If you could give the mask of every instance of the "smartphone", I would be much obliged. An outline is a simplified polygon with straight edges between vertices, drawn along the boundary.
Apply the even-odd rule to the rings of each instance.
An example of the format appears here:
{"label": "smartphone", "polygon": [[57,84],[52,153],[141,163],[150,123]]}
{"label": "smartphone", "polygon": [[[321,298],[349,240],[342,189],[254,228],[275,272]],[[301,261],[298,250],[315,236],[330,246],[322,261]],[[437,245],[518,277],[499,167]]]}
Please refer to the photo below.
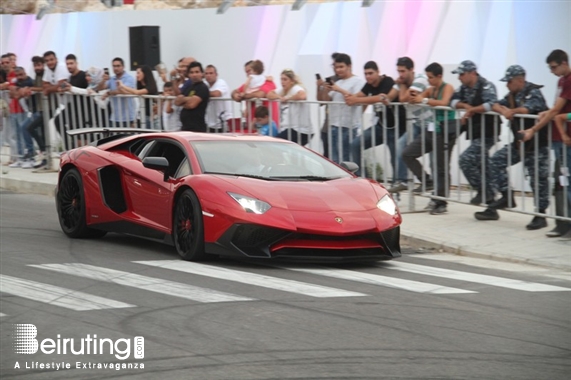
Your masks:
{"label": "smartphone", "polygon": [[332,85],[333,85],[334,82],[333,81],[331,77],[327,77],[325,80],[327,84]]}
{"label": "smartphone", "polygon": [[60,84],[60,88],[65,89],[67,86],[67,82],[63,81],[65,82],[63,82]]}
{"label": "smartphone", "polygon": [[102,69],[104,70],[104,74],[109,75],[109,69],[107,68]]}
{"label": "smartphone", "polygon": [[320,80],[321,78],[320,74],[318,73],[316,74],[315,75],[317,80]]}

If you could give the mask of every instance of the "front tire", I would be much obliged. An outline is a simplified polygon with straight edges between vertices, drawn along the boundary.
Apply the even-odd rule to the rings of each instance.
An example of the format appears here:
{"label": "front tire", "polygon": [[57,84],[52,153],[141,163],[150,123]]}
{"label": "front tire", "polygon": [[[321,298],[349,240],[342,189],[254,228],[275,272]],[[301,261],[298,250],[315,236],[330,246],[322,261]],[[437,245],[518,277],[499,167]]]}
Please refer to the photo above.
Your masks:
{"label": "front tire", "polygon": [[64,175],[58,187],[57,202],[57,208],[61,229],[69,238],[96,238],[103,237],[107,232],[93,229],[87,227],[85,214],[86,214],[84,191],[82,179],[80,173],[75,169],[69,169]]}
{"label": "front tire", "polygon": [[184,260],[193,261],[201,261],[206,259],[207,255],[204,250],[204,226],[202,216],[202,210],[197,195],[191,190],[187,188],[178,198],[174,212],[173,221],[173,239],[177,252]]}

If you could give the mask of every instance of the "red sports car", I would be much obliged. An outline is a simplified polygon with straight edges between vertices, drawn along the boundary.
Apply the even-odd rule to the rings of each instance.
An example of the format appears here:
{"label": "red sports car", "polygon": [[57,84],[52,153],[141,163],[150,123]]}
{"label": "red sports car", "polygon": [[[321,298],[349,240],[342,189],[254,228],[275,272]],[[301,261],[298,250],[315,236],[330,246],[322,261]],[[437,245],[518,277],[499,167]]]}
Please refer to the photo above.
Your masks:
{"label": "red sports car", "polygon": [[350,163],[339,166],[311,150],[289,141],[253,135],[219,134],[204,134],[188,132],[156,133],[140,135],[106,137],[89,145],[63,153],[61,160],[56,201],[60,224],[64,233],[72,238],[101,237],[108,231],[132,234],[163,241],[174,245],[183,259],[197,261],[212,255],[239,256],[255,258],[289,258],[299,260],[384,260],[400,256],[399,236],[400,214],[390,194],[377,182],[356,177],[351,171],[357,165]]}

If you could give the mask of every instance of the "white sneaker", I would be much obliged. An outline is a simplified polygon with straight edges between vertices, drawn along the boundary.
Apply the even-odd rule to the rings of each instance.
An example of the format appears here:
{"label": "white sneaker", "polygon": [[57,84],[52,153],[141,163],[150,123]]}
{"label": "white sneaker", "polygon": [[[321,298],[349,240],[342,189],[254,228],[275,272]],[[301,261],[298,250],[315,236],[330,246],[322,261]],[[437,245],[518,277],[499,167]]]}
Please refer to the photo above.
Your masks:
{"label": "white sneaker", "polygon": [[19,160],[16,161],[9,165],[9,168],[17,168],[22,167],[23,161]]}
{"label": "white sneaker", "polygon": [[36,166],[41,164],[41,162],[45,161],[45,156],[43,152],[39,151],[35,157],[35,159],[33,162],[35,168]]}
{"label": "white sneaker", "polygon": [[37,169],[40,168],[41,168],[47,165],[47,161],[46,159],[42,159],[41,161],[34,163],[33,168]]}
{"label": "white sneaker", "polygon": [[33,158],[29,158],[31,159],[28,159],[23,162],[21,167],[24,169],[31,169],[35,166],[34,165],[35,162]]}

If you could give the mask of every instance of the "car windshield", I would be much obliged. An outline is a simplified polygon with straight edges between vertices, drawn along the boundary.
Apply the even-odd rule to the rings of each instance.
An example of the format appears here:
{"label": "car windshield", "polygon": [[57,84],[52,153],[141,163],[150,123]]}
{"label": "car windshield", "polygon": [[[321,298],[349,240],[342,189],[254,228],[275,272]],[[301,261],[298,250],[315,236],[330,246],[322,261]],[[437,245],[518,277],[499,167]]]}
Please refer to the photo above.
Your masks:
{"label": "car windshield", "polygon": [[352,176],[347,172],[315,153],[296,144],[279,142],[261,141],[237,141],[195,141],[191,142],[198,157],[203,173],[245,176],[268,180],[302,180],[315,181],[330,180]]}

